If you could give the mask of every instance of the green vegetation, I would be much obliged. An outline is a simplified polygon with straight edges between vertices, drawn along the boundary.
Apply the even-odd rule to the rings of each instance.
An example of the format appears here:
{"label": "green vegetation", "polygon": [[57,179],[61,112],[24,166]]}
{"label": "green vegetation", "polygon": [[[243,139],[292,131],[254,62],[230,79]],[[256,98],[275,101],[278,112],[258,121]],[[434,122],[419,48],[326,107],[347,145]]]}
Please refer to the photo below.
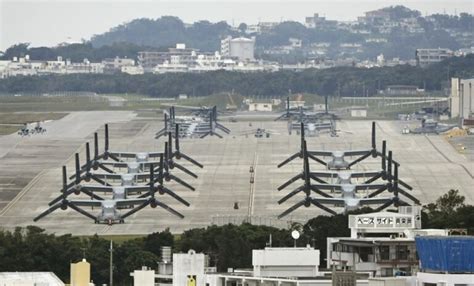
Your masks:
{"label": "green vegetation", "polygon": [[[251,268],[251,250],[265,248],[271,234],[274,247],[286,247],[294,245],[290,233],[295,228],[302,232],[302,236],[297,242],[299,246],[312,245],[321,251],[321,264],[325,266],[326,244],[327,237],[343,237],[351,235],[348,226],[348,215],[333,216],[317,216],[303,225],[295,224],[289,229],[278,229],[271,227],[247,224],[237,225],[212,226],[188,230],[178,236],[172,234],[167,230],[144,236],[139,235],[76,237],[69,235],[56,236],[52,234],[48,234],[38,227],[30,226],[9,231],[0,231],[0,271],[52,271],[65,281],[69,280],[69,263],[81,260],[84,251],[87,260],[92,264],[92,277],[96,284],[108,283],[108,274],[109,240],[116,242],[114,249],[114,276],[119,285],[129,285],[130,281],[129,273],[144,266],[155,268],[161,254],[160,250],[161,246],[172,246],[175,252],[186,252],[190,249],[209,254],[212,264],[216,264],[219,271],[224,271],[228,268]],[[474,234],[474,206],[464,204],[465,198],[459,195],[458,190],[451,190],[434,202],[424,207],[422,214],[422,223],[424,228],[466,228],[470,235]],[[363,213],[372,211],[369,207],[352,213]]]}
{"label": "green vegetation", "polygon": [[20,128],[20,126],[14,125],[4,125],[0,124],[0,135],[6,135],[11,134],[17,132]]}
{"label": "green vegetation", "polygon": [[465,77],[474,77],[474,55],[465,56],[452,58],[424,69],[411,66],[401,66],[365,69],[350,67],[343,67],[320,70],[311,69],[300,72],[283,71],[271,73],[267,72],[246,73],[219,71],[199,74],[183,73],[157,75],[153,74],[135,75],[120,74],[108,75],[89,75],[85,74],[65,75],[35,76],[26,77],[18,76],[0,80],[0,93],[49,93],[67,91],[84,91],[102,94],[120,93],[137,94],[166,98],[184,94],[191,96],[206,96],[220,93],[225,97],[230,91],[243,96],[260,97],[273,97],[286,96],[290,90],[294,93],[304,93],[337,96],[361,96],[365,94],[374,95],[378,88],[382,89],[389,85],[400,84],[424,87],[428,90],[440,90],[448,85],[448,78],[452,76]]}
{"label": "green vegetation", "polygon": [[66,113],[51,113],[53,112],[45,113],[36,112],[34,113],[26,113],[2,112],[0,115],[0,124],[21,124],[29,122],[34,122],[50,120],[58,120],[62,118],[68,114]]}

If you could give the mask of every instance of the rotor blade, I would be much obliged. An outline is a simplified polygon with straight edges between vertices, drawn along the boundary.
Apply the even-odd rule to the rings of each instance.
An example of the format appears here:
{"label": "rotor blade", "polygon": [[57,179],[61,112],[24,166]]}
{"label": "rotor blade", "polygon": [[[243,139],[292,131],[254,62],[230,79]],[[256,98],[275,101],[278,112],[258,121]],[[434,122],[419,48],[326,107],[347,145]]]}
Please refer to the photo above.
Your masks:
{"label": "rotor blade", "polygon": [[383,176],[383,172],[380,172],[380,173],[364,182],[364,184],[369,184],[377,180]]}
{"label": "rotor blade", "polygon": [[63,199],[64,199],[68,196],[75,192],[75,190],[76,189],[72,188],[64,192],[60,195],[48,203],[49,206],[51,206],[59,202]]}
{"label": "rotor blade", "polygon": [[320,203],[317,199],[313,198],[312,197],[311,202],[312,204],[323,210],[324,210],[329,213],[334,215],[338,214],[336,212]]}
{"label": "rotor blade", "polygon": [[277,204],[281,204],[295,195],[300,192],[304,190],[304,187],[301,186],[297,188],[296,189],[289,193],[277,202],[279,203]]}
{"label": "rotor blade", "polygon": [[114,173],[114,171],[107,167],[103,164],[101,164],[99,163],[98,167],[103,170],[109,173]]}
{"label": "rotor blade", "polygon": [[176,200],[180,202],[186,206],[190,206],[190,203],[188,202],[180,196],[176,194],[176,193],[165,187],[163,187],[162,190],[165,193],[176,199]]}
{"label": "rotor blade", "polygon": [[67,188],[67,171],[66,166],[62,166],[62,192],[66,192]]}
{"label": "rotor blade", "polygon": [[302,200],[291,207],[282,213],[278,216],[278,219],[280,219],[286,216],[294,211],[304,205],[306,201],[304,200]]}
{"label": "rotor blade", "polygon": [[174,163],[174,167],[195,178],[198,178],[198,176],[194,173],[188,169],[181,165],[175,162]]}
{"label": "rotor blade", "polygon": [[184,215],[183,215],[169,206],[159,201],[155,200],[155,203],[159,206],[173,214],[181,218],[182,220],[184,217]]}
{"label": "rotor blade", "polygon": [[184,181],[175,176],[170,174],[169,176],[170,178],[171,179],[187,188],[193,191],[195,191],[195,188]]}
{"label": "rotor blade", "polygon": [[136,207],[125,213],[126,214],[121,215],[121,219],[124,219],[129,216],[144,208],[150,204],[151,200],[151,197],[150,199]]}
{"label": "rotor blade", "polygon": [[393,199],[385,203],[381,206],[375,209],[374,212],[379,212],[383,210],[388,207],[394,203],[394,200]]}
{"label": "rotor blade", "polygon": [[334,198],[332,196],[320,190],[320,189],[313,185],[311,185],[310,188],[312,191],[324,197],[330,198]]}
{"label": "rotor blade", "polygon": [[353,161],[350,164],[349,162],[349,167],[351,167],[356,164],[367,158],[372,154],[370,152],[366,154]]}
{"label": "rotor blade", "polygon": [[180,152],[179,135],[179,124],[175,124],[175,150],[178,152]]}
{"label": "rotor blade", "polygon": [[91,179],[102,185],[107,186],[111,186],[111,185],[100,178],[93,174],[91,174]]}
{"label": "rotor blade", "polygon": [[415,203],[419,205],[420,205],[420,201],[412,195],[404,190],[399,188],[398,191],[399,193],[404,195],[406,197],[413,201]]}
{"label": "rotor blade", "polygon": [[164,162],[163,158],[163,154],[160,154],[159,168],[158,181],[160,185],[163,185],[163,171],[164,165],[163,167]]}
{"label": "rotor blade", "polygon": [[308,157],[313,160],[325,166],[327,166],[327,162],[324,161],[318,158],[312,154],[311,155],[308,151]]}
{"label": "rotor blade", "polygon": [[140,198],[145,198],[151,195],[152,191],[146,191],[148,192],[144,193],[137,197]]}
{"label": "rotor blade", "polygon": [[92,198],[93,198],[97,200],[104,200],[103,198],[95,194],[91,191],[85,188],[82,188],[80,191],[89,196]]}
{"label": "rotor blade", "polygon": [[285,165],[291,161],[299,157],[300,157],[301,153],[301,151],[292,155],[288,158],[282,162],[277,166],[279,168]]}
{"label": "rotor blade", "polygon": [[300,174],[298,175],[297,175],[287,181],[277,188],[278,190],[279,191],[285,188],[289,185],[298,180],[298,179],[302,179],[304,175]]}
{"label": "rotor blade", "polygon": [[183,153],[179,152],[180,156],[184,159],[197,166],[201,168],[205,167],[204,166],[198,162],[187,155]]}
{"label": "rotor blade", "polygon": [[371,193],[366,197],[371,198],[372,198],[378,195],[387,190],[388,186],[385,186]]}
{"label": "rotor blade", "polygon": [[413,190],[413,187],[409,185],[403,181],[399,179],[398,182],[399,184],[406,188],[410,190]]}
{"label": "rotor blade", "polygon": [[371,143],[372,149],[375,150],[376,148],[376,123],[374,120],[372,123]]}
{"label": "rotor blade", "polygon": [[310,176],[310,178],[322,184],[328,184],[327,182],[323,180],[316,176],[318,175],[314,174],[311,173]]}
{"label": "rotor blade", "polygon": [[80,167],[79,154],[77,153],[75,153],[75,168],[76,172],[75,183],[78,184],[80,183],[81,172],[80,171]]}
{"label": "rotor blade", "polygon": [[104,144],[105,151],[106,153],[109,149],[109,139],[108,124],[105,124],[105,128],[104,132],[105,138],[105,146]]}
{"label": "rotor blade", "polygon": [[33,219],[35,222],[39,220],[45,216],[52,213],[53,212],[62,206],[62,203],[57,203],[43,212]]}
{"label": "rotor blade", "polygon": [[221,135],[217,133],[212,131],[212,135],[214,135],[220,138],[223,138],[223,136],[221,136]]}

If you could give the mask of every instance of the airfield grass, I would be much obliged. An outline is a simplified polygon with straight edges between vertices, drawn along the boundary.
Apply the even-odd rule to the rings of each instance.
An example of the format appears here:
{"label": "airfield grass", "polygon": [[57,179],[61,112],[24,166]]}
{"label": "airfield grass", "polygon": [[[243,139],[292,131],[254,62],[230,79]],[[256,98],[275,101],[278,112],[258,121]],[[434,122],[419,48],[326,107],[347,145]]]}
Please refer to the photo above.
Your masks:
{"label": "airfield grass", "polygon": [[[77,95],[59,96],[24,95],[19,97],[13,96],[0,96],[0,112],[60,112],[77,111],[100,110],[129,110],[136,111],[139,117],[154,118],[162,119],[162,113],[155,111],[167,108],[172,105],[195,106],[217,106],[219,110],[225,110],[230,104],[242,110],[246,110],[248,106],[242,104],[244,97],[240,95],[228,93],[218,93],[203,97],[191,97],[184,99],[170,101],[160,100],[139,94],[107,94],[92,96]],[[329,109],[339,111],[344,119],[350,119],[350,109],[356,107],[364,108],[368,110],[368,119],[396,119],[398,114],[403,113],[412,113],[429,104],[422,103],[414,105],[388,105],[386,104],[397,102],[389,98],[385,100],[345,99],[334,97],[329,97]],[[324,104],[324,97],[312,94],[303,94],[303,98],[305,105],[311,108],[313,104]],[[266,97],[264,98],[256,97],[251,99],[255,102],[269,102],[270,98]],[[275,112],[284,112],[284,103],[274,107]],[[117,101],[112,100],[117,96]],[[280,99],[285,100],[282,96]],[[24,122],[29,120],[21,120]]]}
{"label": "airfield grass", "polygon": [[20,128],[19,126],[9,125],[1,125],[0,123],[0,135],[6,135],[11,134],[17,132]]}
{"label": "airfield grass", "polygon": [[57,113],[49,112],[45,113],[37,112],[31,113],[33,112],[0,112],[0,135],[7,135],[16,132],[21,128],[24,123],[30,122],[34,122],[50,120],[58,120],[62,118],[69,113]]}

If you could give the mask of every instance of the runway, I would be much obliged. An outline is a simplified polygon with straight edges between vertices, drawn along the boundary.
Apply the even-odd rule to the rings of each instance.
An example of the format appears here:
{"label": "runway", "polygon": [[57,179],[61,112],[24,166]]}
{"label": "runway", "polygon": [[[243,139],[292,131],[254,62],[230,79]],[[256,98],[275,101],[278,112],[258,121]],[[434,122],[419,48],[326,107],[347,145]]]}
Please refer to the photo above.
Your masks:
{"label": "runway", "polygon": [[[187,181],[197,189],[193,192],[173,183],[166,185],[191,203],[190,207],[183,206],[166,196],[158,197],[185,215],[185,219],[180,219],[159,208],[147,208],[127,218],[126,223],[111,226],[94,224],[91,220],[71,210],[59,210],[36,223],[32,219],[47,207],[47,203],[59,194],[61,185],[60,168],[66,162],[71,175],[73,168],[72,154],[78,149],[84,158],[84,143],[92,140],[93,131],[99,131],[101,140],[100,144],[103,149],[102,132],[105,121],[110,124],[111,150],[124,151],[162,151],[164,139],[153,140],[155,132],[162,128],[162,123],[143,118],[136,118],[132,112],[77,112],[51,124],[45,137],[22,138],[12,135],[0,137],[0,227],[12,229],[16,226],[36,225],[57,234],[71,233],[75,235],[106,234],[145,234],[170,228],[172,232],[178,233],[190,228],[204,227],[212,223],[221,224],[231,222],[239,222],[250,215],[253,222],[281,227],[286,226],[289,221],[304,221],[325,212],[313,207],[300,209],[280,221],[276,217],[303,197],[298,195],[279,206],[276,202],[288,192],[299,186],[303,182],[295,182],[287,190],[278,192],[277,187],[302,170],[302,160],[298,159],[279,169],[276,165],[300,149],[299,135],[287,135],[287,122],[253,121],[230,122],[221,122],[233,132],[222,139],[215,137],[181,140],[182,151],[202,163],[204,168],[200,169],[181,160],[181,163],[198,174],[199,178],[194,179],[178,170],[173,170],[174,174]],[[380,148],[382,139],[388,140],[388,149],[393,151],[394,157],[401,165],[399,171],[401,178],[415,189],[411,193],[425,203],[432,202],[450,189],[458,189],[469,204],[474,202],[472,188],[474,181],[468,172],[472,173],[474,162],[458,152],[442,136],[402,135],[400,131],[402,127],[398,121],[378,121],[377,126],[377,143]],[[322,149],[326,150],[365,149],[370,147],[370,121],[339,121],[337,128],[342,130],[339,137],[331,137],[326,134],[307,138],[309,150]],[[252,135],[241,135],[247,131],[258,127],[272,130],[277,132],[268,138],[256,138]],[[380,159],[370,158],[358,165],[355,170],[380,170]],[[323,165],[311,164],[311,170],[324,170]],[[255,173],[249,172],[252,165]],[[233,208],[237,202],[238,209]]]}

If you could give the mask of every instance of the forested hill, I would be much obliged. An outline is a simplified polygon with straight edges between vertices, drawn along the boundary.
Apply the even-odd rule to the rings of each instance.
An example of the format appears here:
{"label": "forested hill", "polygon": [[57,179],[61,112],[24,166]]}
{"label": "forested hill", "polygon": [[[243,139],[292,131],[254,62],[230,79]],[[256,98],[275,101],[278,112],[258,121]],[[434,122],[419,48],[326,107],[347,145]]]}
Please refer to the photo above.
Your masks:
{"label": "forested hill", "polygon": [[118,26],[103,34],[93,36],[91,42],[94,47],[100,47],[106,45],[112,45],[118,42],[126,42],[141,46],[160,47],[168,47],[175,46],[176,43],[184,43],[189,47],[195,48],[207,52],[213,52],[220,49],[220,39],[229,35],[235,35],[230,26],[225,22],[212,23],[208,21],[199,21],[191,25],[187,25],[177,17],[165,16],[155,20],[151,19],[137,19],[125,24]]}
{"label": "forested hill", "polygon": [[[437,14],[424,17],[417,11],[401,6],[381,8],[380,11],[389,15],[388,26],[395,25],[390,31],[383,31],[384,26],[379,23],[365,24],[364,22],[349,24],[333,21],[326,21],[324,25],[314,28],[308,28],[300,22],[288,21],[263,25],[258,33],[245,23],[241,23],[238,28],[232,27],[225,22],[212,23],[206,20],[188,24],[177,17],[165,16],[155,19],[142,18],[117,26],[102,34],[92,36],[91,40],[83,43],[54,47],[28,47],[28,43],[20,43],[7,49],[0,58],[6,60],[27,55],[33,60],[52,60],[59,56],[77,63],[86,58],[91,61],[96,62],[106,58],[121,57],[136,58],[139,51],[148,50],[166,51],[178,43],[185,43],[188,47],[198,49],[204,52],[220,51],[220,42],[223,37],[233,36],[257,37],[255,50],[257,59],[294,63],[314,57],[315,49],[320,58],[340,59],[352,57],[361,60],[373,60],[382,53],[386,59],[398,58],[405,59],[414,59],[416,48],[448,48],[454,50],[471,47],[474,43],[473,39],[474,16],[463,12],[458,16]],[[288,55],[272,55],[272,53],[290,45],[290,39],[301,39],[301,47],[293,51]],[[318,48],[321,44],[330,46],[320,54]],[[346,48],[347,44],[357,49]],[[407,29],[407,25],[415,31]],[[308,11],[309,16],[313,11]]]}
{"label": "forested hill", "polygon": [[59,91],[88,91],[100,93],[133,93],[144,94],[156,97],[173,97],[179,94],[193,94],[197,96],[205,96],[217,93],[233,91],[245,96],[260,96],[271,97],[287,95],[289,88],[295,93],[307,93],[325,95],[360,96],[365,89],[372,96],[379,87],[383,89],[388,85],[398,84],[415,85],[421,88],[425,86],[427,90],[439,90],[448,84],[448,77],[474,77],[474,54],[464,57],[456,57],[424,69],[407,65],[401,66],[365,69],[366,68],[343,67],[320,70],[309,69],[301,72],[282,71],[273,73],[267,72],[245,73],[220,71],[196,74],[190,73],[171,73],[159,75],[151,74],[138,75],[116,74],[111,75],[99,74],[91,74],[36,76],[28,77],[18,76],[0,80],[0,93],[19,93],[23,92],[44,93]]}

